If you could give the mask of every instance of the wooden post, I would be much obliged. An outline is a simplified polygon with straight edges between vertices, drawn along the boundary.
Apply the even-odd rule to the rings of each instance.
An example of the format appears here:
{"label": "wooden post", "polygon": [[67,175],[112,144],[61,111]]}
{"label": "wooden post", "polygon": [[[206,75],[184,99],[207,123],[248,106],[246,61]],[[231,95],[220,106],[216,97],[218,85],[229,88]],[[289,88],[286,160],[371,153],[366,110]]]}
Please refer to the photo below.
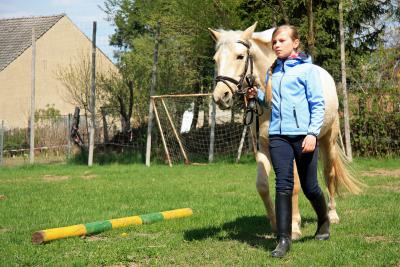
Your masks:
{"label": "wooden post", "polygon": [[34,148],[35,122],[34,118],[35,110],[35,71],[36,49],[36,43],[35,30],[33,26],[32,31],[32,51],[31,72],[31,99],[30,120],[30,155],[29,160],[30,158],[30,164],[34,164]]}
{"label": "wooden post", "polygon": [[67,158],[69,159],[71,156],[71,146],[72,148],[71,139],[71,135],[72,119],[72,114],[69,113],[68,115],[67,130],[67,146],[68,144],[67,151]]}
{"label": "wooden post", "polygon": [[91,121],[90,126],[89,145],[89,149],[88,166],[92,166],[93,162],[94,139],[95,127],[95,83],[96,61],[96,33],[97,23],[95,20],[93,23],[92,48],[92,58],[91,79],[91,92],[90,99]]}
{"label": "wooden post", "polygon": [[210,137],[209,156],[209,163],[212,163],[214,159],[214,151],[215,135],[216,117],[216,105],[214,101],[212,101],[212,107],[211,118]]}
{"label": "wooden post", "polygon": [[[216,115],[216,105],[213,99],[213,97],[211,94],[212,105],[211,118],[210,137],[209,156],[209,163],[212,163],[214,158],[214,151],[215,135]],[[214,89],[216,85],[215,78],[217,77],[218,73],[218,71],[216,67],[214,69],[214,80],[213,78],[212,88]]]}
{"label": "wooden post", "polygon": [[0,166],[3,165],[3,155],[4,139],[4,121],[3,119],[1,123],[0,134]]}
{"label": "wooden post", "polygon": [[[160,35],[160,23],[158,20],[157,25],[155,39],[155,44],[153,58],[152,76],[150,92],[150,97],[154,96],[155,91],[157,74],[158,56],[159,43]],[[155,106],[153,107],[152,101],[151,99],[149,105],[148,126],[147,135],[146,156],[146,166],[150,167],[151,147],[151,135],[153,124],[153,109]]]}
{"label": "wooden post", "polygon": [[245,125],[243,129],[241,138],[238,150],[238,154],[237,156],[236,163],[238,163],[240,159],[242,151],[245,138],[247,130],[248,125]]}
{"label": "wooden post", "polygon": [[180,149],[185,161],[185,164],[189,164],[190,162],[185,151],[182,143],[180,139],[177,131],[171,117],[169,112],[167,108],[163,99],[161,97],[161,101],[167,115],[169,122],[170,123],[173,130],[175,136],[178,142]]}
{"label": "wooden post", "polygon": [[152,97],[151,100],[153,107],[154,112],[156,119],[160,132],[164,148],[165,153],[168,161],[169,166],[172,167],[172,164],[170,156],[166,142],[163,132],[163,131],[159,118],[157,110],[155,103],[155,101]]}
{"label": "wooden post", "polygon": [[341,60],[342,82],[343,93],[344,115],[345,138],[346,152],[347,157],[350,162],[352,161],[352,153],[350,137],[349,111],[348,103],[347,86],[346,75],[345,52],[345,42],[344,29],[343,8],[343,0],[339,0],[339,19],[340,41]]}

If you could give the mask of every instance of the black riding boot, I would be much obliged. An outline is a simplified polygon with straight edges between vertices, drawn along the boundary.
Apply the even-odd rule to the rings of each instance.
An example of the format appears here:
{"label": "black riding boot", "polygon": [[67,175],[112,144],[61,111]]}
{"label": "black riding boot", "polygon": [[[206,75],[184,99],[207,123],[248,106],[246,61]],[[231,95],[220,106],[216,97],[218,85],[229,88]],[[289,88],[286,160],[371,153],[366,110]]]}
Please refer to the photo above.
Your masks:
{"label": "black riding boot", "polygon": [[276,195],[275,205],[276,209],[276,216],[277,224],[278,238],[279,242],[275,250],[271,252],[271,257],[282,257],[289,251],[291,246],[292,214],[292,191],[284,191],[282,192],[277,192]]}
{"label": "black riding boot", "polygon": [[317,215],[318,219],[318,225],[317,230],[314,237],[318,240],[328,240],[330,237],[330,223],[328,215],[327,206],[324,195],[322,192],[318,197],[310,201]]}

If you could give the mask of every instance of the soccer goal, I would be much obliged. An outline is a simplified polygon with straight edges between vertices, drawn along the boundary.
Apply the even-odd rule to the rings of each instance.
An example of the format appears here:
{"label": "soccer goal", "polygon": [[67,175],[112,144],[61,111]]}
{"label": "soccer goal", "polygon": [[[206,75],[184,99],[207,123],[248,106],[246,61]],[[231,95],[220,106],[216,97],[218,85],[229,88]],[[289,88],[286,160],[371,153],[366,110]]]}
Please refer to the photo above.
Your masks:
{"label": "soccer goal", "polygon": [[[254,138],[249,127],[243,125],[243,116],[242,103],[239,99],[231,110],[221,110],[213,103],[211,94],[182,94],[180,95],[168,95],[152,96],[151,99],[153,114],[149,114],[149,118],[154,117],[155,125],[159,131],[149,131],[149,134],[153,133],[152,142],[148,142],[147,149],[148,154],[146,158],[150,158],[149,152],[153,160],[162,161],[170,165],[179,163],[192,164],[208,163],[221,161],[238,162],[244,157],[254,157]],[[149,148],[152,144],[153,148]],[[146,165],[150,165],[148,161]]]}

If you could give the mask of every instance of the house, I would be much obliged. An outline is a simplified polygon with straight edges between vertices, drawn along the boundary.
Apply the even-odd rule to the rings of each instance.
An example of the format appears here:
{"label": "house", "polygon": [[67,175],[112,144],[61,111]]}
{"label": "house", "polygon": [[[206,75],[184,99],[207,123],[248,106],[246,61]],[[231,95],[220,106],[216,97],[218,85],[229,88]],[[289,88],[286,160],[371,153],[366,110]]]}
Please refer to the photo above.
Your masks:
{"label": "house", "polygon": [[[0,121],[4,119],[6,128],[13,128],[17,127],[26,128],[30,114],[32,79],[32,28],[35,27],[36,44],[35,85],[35,98],[36,110],[51,106],[60,111],[63,116],[74,112],[74,106],[67,99],[67,91],[64,85],[57,76],[57,72],[80,62],[85,55],[91,60],[91,40],[64,14],[51,16],[29,17],[5,19],[0,19]],[[117,68],[105,54],[97,48],[96,55],[96,68],[105,71],[117,72]]]}

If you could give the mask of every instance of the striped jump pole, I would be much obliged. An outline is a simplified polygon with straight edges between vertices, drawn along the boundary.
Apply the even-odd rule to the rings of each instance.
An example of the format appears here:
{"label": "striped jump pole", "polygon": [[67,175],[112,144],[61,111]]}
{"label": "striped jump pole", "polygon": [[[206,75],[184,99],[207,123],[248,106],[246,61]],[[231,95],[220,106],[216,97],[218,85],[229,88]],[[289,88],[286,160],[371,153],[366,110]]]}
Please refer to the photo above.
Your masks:
{"label": "striped jump pole", "polygon": [[124,227],[131,225],[151,224],[152,223],[171,219],[187,217],[192,215],[193,213],[192,209],[188,208],[184,208],[182,209],[178,209],[135,216],[125,217],[121,218],[95,222],[64,227],[47,229],[35,232],[32,236],[32,242],[35,244],[41,244],[53,240],[75,236],[81,236],[100,233],[106,231],[113,229]]}

